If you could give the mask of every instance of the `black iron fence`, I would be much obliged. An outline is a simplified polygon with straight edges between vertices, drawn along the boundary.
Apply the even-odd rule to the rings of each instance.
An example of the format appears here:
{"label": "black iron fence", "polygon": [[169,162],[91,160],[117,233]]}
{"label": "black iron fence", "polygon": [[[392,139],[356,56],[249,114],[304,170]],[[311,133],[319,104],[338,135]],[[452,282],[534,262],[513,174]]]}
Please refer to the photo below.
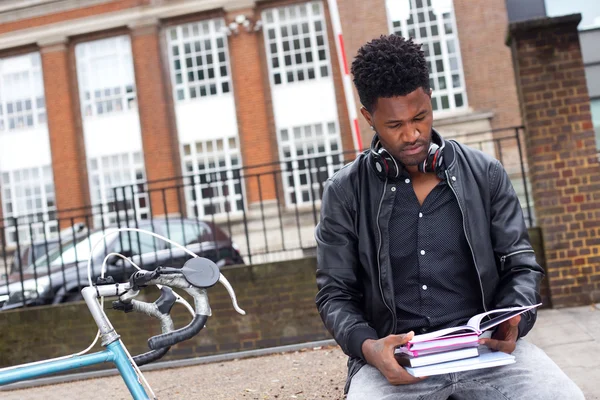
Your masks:
{"label": "black iron fence", "polygon": [[[189,257],[176,247],[164,243],[150,236],[133,232],[114,233],[117,228],[145,229],[158,233],[184,245],[194,252],[225,264],[250,264],[296,258],[315,254],[314,228],[318,221],[324,182],[345,164],[355,158],[356,152],[326,152],[319,146],[312,146],[313,151],[298,152],[293,156],[286,154],[281,162],[237,168],[228,168],[217,160],[212,164],[205,165],[199,174],[181,176],[165,180],[151,181],[113,188],[106,203],[84,208],[0,219],[0,302],[6,308],[24,305],[56,303],[76,299],[82,286],[87,284],[87,261],[90,260],[93,280],[100,274],[102,264],[106,265],[107,273],[118,279],[125,279],[131,270],[128,264],[106,255],[115,252],[131,257],[140,267],[151,269],[159,265],[182,265]],[[523,159],[521,127],[455,136],[456,140],[486,152],[500,160],[507,170],[520,199],[527,222],[531,226],[535,223],[527,175],[527,166]]]}

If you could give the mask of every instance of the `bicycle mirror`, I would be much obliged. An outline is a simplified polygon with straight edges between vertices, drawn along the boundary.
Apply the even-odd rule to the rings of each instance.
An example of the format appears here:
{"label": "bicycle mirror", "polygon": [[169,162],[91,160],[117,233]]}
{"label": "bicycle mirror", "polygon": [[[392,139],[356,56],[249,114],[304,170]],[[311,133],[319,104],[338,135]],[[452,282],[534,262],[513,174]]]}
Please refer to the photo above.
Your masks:
{"label": "bicycle mirror", "polygon": [[181,271],[188,282],[196,287],[207,288],[214,286],[219,281],[220,275],[220,271],[217,265],[209,259],[199,257],[197,258],[193,258],[187,261],[181,269]]}

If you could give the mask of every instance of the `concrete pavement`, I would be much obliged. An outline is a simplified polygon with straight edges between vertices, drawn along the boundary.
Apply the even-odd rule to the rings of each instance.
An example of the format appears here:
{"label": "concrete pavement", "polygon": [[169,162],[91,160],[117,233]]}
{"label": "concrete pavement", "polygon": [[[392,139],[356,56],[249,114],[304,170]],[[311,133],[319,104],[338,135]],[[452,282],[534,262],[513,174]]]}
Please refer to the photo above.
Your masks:
{"label": "concrete pavement", "polygon": [[562,309],[539,310],[536,324],[526,339],[543,349],[583,391],[587,400],[600,400],[600,304],[587,306]]}
{"label": "concrete pavement", "polygon": [[[161,390],[162,398],[232,399],[243,398],[270,399],[291,397],[301,399],[340,399],[346,373],[346,358],[336,345],[333,349],[327,346],[336,344],[330,340],[317,343],[307,343],[282,347],[151,364],[141,368],[148,371],[150,383]],[[600,304],[590,306],[553,310],[540,310],[536,324],[526,339],[544,350],[583,391],[587,400],[600,400]],[[111,387],[118,391],[113,398],[128,398],[127,392],[119,377],[107,377],[116,374],[116,369],[63,376],[50,377],[1,387],[2,399],[62,399],[69,394],[88,390],[95,385],[101,388]],[[211,395],[182,395],[191,389],[188,383],[192,380],[205,390],[212,389]],[[228,384],[215,386],[216,377],[229,379]],[[301,353],[304,361],[298,362],[298,352],[301,348],[310,350]],[[98,400],[107,398],[99,388]],[[206,378],[206,384],[200,385],[198,381],[199,377]],[[30,388],[22,391],[5,391],[18,388]],[[285,364],[286,359],[293,360],[292,366]],[[310,375],[317,368],[321,375]],[[43,385],[54,385],[49,387],[36,387]],[[316,347],[322,350],[309,351]],[[265,367],[273,368],[269,373]],[[254,385],[249,389],[249,381]],[[180,382],[179,387],[173,382]]]}

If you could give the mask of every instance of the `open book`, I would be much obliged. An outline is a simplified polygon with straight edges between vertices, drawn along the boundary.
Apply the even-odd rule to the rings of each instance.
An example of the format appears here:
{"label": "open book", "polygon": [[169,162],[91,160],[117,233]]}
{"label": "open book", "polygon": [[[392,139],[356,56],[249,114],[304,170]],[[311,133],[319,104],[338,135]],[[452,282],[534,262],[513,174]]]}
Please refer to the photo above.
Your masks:
{"label": "open book", "polygon": [[[474,334],[479,335],[485,331],[496,326],[509,319],[541,305],[541,303],[535,305],[527,306],[498,309],[475,315],[464,325],[455,327],[447,328],[424,334],[416,335],[412,339],[407,346],[410,349],[414,344],[453,337],[470,336],[467,334]],[[485,317],[489,317],[490,319],[482,323]]]}

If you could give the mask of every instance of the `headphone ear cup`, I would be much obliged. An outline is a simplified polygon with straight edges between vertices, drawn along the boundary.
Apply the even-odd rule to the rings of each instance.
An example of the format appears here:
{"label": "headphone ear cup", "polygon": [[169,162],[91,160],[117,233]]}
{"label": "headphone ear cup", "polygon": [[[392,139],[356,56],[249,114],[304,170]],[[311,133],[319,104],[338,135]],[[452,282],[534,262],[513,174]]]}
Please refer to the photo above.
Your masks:
{"label": "headphone ear cup", "polygon": [[441,153],[440,148],[437,144],[432,142],[429,148],[427,157],[424,162],[418,165],[419,171],[424,173],[437,172],[441,164],[441,160],[442,156]]}
{"label": "headphone ear cup", "polygon": [[386,178],[397,179],[400,175],[401,169],[400,171],[400,166],[394,157],[386,150],[383,148],[379,150],[379,153],[386,166]]}
{"label": "headphone ear cup", "polygon": [[387,175],[387,170],[388,170],[386,162],[378,152],[371,152],[371,155],[374,168],[379,177],[383,180],[385,180]]}
{"label": "headphone ear cup", "polygon": [[391,179],[397,179],[400,175],[402,166],[395,160],[391,154],[381,146],[377,135],[375,135],[372,141],[370,151],[370,159],[377,174],[382,180]]}
{"label": "headphone ear cup", "polygon": [[385,161],[387,166],[387,177],[394,179],[398,177],[399,176],[398,165],[395,159],[385,150],[383,150],[382,153],[382,157]]}

